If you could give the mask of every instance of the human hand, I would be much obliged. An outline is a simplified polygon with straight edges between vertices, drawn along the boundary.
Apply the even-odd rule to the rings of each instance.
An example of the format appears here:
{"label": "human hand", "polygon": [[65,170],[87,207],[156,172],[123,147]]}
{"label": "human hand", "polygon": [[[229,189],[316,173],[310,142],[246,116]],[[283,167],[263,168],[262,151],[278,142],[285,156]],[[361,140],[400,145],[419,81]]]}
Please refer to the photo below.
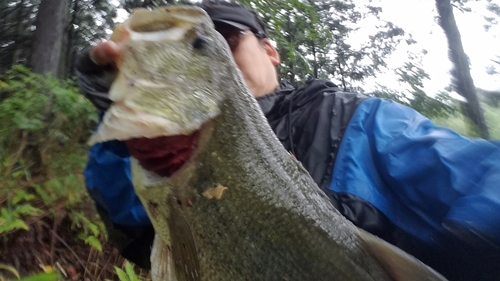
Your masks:
{"label": "human hand", "polygon": [[118,55],[118,45],[113,41],[105,41],[98,44],[90,50],[90,58],[92,62],[99,66],[109,66],[114,67],[114,62]]}
{"label": "human hand", "polygon": [[118,55],[118,47],[116,43],[112,41],[104,41],[89,49],[79,56],[75,65],[78,85],[80,89],[85,95],[94,105],[98,109],[104,111],[110,106],[111,102],[108,97],[108,91],[116,76],[117,71],[114,63]]}

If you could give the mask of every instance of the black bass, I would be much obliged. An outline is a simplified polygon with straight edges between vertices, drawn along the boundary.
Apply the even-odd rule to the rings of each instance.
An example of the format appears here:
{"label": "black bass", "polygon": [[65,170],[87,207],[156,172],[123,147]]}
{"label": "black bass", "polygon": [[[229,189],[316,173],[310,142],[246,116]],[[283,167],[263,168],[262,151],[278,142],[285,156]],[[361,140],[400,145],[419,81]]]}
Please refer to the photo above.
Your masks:
{"label": "black bass", "polygon": [[137,160],[132,161],[135,190],[145,207],[157,233],[152,254],[152,271],[154,280],[196,280],[217,281],[232,280],[445,280],[442,276],[415,259],[375,237],[358,229],[339,214],[300,163],[284,149],[269,126],[256,101],[249,92],[234,62],[224,38],[214,30],[212,22],[204,11],[194,6],[171,6],[152,10],[136,10],[129,19],[116,29],[111,38],[120,46],[120,57],[116,63],[120,72],[109,93],[113,104],[106,113],[100,126],[89,142],[93,143],[116,139],[142,142],[161,137],[173,145],[189,138],[189,145],[180,152],[188,156],[184,160],[175,162],[166,171],[152,172],[141,166]]}

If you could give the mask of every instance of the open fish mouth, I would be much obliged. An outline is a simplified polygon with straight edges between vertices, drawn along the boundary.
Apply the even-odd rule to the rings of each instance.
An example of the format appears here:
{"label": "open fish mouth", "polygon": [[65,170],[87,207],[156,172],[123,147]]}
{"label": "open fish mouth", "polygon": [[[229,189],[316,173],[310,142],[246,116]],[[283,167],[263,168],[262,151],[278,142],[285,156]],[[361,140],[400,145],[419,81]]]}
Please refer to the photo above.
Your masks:
{"label": "open fish mouth", "polygon": [[200,131],[196,131],[189,135],[162,136],[154,138],[134,138],[126,141],[127,146],[131,155],[138,160],[139,164],[146,170],[153,172],[162,177],[169,177],[182,168],[185,163],[190,159],[196,150],[200,134]]}
{"label": "open fish mouth", "polygon": [[[209,43],[214,41],[213,24],[205,12],[196,7],[181,7],[171,6],[152,11],[139,9],[135,11],[129,19],[116,28],[111,38],[120,47],[117,61],[118,75],[110,90],[109,98],[114,102],[106,112],[100,125],[89,141],[89,145],[110,140],[129,140],[147,138],[152,139],[164,136],[170,136],[179,144],[172,147],[178,147],[188,143],[194,143],[193,138],[205,123],[219,115],[220,91],[217,86],[223,74],[214,67],[214,47]],[[130,142],[142,147],[143,140],[138,145],[135,140]],[[197,81],[190,84],[186,81]]]}

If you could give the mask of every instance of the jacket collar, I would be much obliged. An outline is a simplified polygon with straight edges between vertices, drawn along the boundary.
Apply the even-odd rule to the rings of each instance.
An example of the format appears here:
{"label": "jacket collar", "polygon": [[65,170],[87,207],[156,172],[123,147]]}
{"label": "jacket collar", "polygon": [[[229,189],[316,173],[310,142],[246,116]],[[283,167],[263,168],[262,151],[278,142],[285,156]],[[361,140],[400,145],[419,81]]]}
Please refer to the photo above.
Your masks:
{"label": "jacket collar", "polygon": [[288,81],[282,80],[276,91],[270,94],[256,98],[264,114],[268,119],[273,114],[279,113],[283,115],[283,110],[289,110],[291,106],[300,106],[308,102],[308,101],[325,92],[336,92],[341,90],[334,83],[328,80],[311,78],[307,80],[304,85],[297,88],[294,88]]}
{"label": "jacket collar", "polygon": [[273,93],[256,98],[265,116],[268,116],[268,114],[276,109],[275,107],[279,107],[282,102],[286,96],[292,93],[295,89],[287,80],[283,80],[278,87]]}

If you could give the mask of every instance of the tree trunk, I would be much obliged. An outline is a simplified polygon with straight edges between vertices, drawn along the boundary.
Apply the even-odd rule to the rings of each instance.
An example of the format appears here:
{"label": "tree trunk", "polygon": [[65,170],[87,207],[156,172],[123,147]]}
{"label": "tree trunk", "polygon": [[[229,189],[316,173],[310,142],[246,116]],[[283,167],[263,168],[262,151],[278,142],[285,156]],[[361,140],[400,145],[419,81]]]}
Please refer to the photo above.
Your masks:
{"label": "tree trunk", "polygon": [[61,56],[59,64],[59,68],[58,72],[61,79],[66,79],[70,77],[73,73],[74,58],[76,54],[75,50],[76,48],[74,43],[75,33],[74,24],[75,26],[78,15],[80,7],[80,0],[69,0],[72,7],[67,11],[68,15],[68,19],[67,24],[64,30],[64,34],[63,38]]}
{"label": "tree trunk", "polygon": [[311,41],[313,60],[313,74],[314,78],[318,78],[318,64],[316,50],[315,46],[315,42],[313,41]]}
{"label": "tree trunk", "polygon": [[24,23],[24,19],[23,15],[25,4],[25,0],[21,0],[17,6],[16,11],[17,9],[17,19],[18,21],[16,25],[16,36],[15,34],[13,53],[11,62],[7,69],[10,68],[18,62],[22,49],[21,39],[22,37],[22,33],[25,32]]}
{"label": "tree trunk", "polygon": [[[59,70],[61,61],[64,55],[63,48],[65,40],[67,23],[66,21],[69,10],[68,0],[42,0],[38,8],[37,18],[35,24],[36,27],[32,49],[31,60],[32,71],[43,75],[50,74],[57,77],[61,77]],[[31,164],[29,170],[32,176],[46,175],[46,163],[44,163],[43,148],[42,144],[31,144],[26,146],[23,155]],[[47,134],[53,117],[52,114],[53,97],[47,88],[47,91],[40,91],[40,94],[46,94],[49,98],[45,111],[45,126],[44,130]],[[29,133],[28,140],[32,140],[35,136]]]}
{"label": "tree trunk", "polygon": [[64,45],[65,51],[63,63],[61,63],[63,68],[61,69],[63,78],[67,78],[74,74],[74,60],[77,55],[76,50],[76,46],[75,42],[76,32],[74,27],[77,23],[77,19],[80,12],[80,4],[79,6],[81,0],[73,0],[73,6],[72,10],[69,14],[71,15],[71,20],[70,20],[66,29],[66,40]]}
{"label": "tree trunk", "polygon": [[467,109],[465,112],[472,122],[477,128],[482,138],[489,138],[488,128],[481,108],[479,102],[473,80],[470,73],[469,62],[462,45],[460,33],[456,24],[452,6],[450,0],[436,0],[436,4],[439,17],[439,22],[447,38],[449,51],[449,56],[454,66],[451,73],[452,75],[452,86],[456,92],[467,100]]}
{"label": "tree trunk", "polygon": [[[287,35],[285,37],[286,41],[289,43],[289,48],[293,48],[294,40],[294,33],[292,28],[293,24],[291,18],[291,12],[287,10],[287,16],[286,27],[285,31]],[[288,51],[287,57],[288,59],[288,67],[290,75],[289,76],[290,78],[288,79],[290,83],[294,86],[296,86],[295,83],[295,58],[290,56],[293,52]]]}
{"label": "tree trunk", "polygon": [[59,64],[63,54],[62,50],[65,33],[65,29],[67,25],[66,20],[68,12],[68,0],[42,0],[39,7],[35,26],[36,28],[32,50],[31,64],[32,70],[36,73],[44,74],[49,73],[57,77],[60,77],[59,68]]}
{"label": "tree trunk", "polygon": [[344,92],[348,92],[346,83],[345,74],[342,68],[341,58],[338,54],[337,57],[338,73],[339,73],[341,78],[342,86]]}

